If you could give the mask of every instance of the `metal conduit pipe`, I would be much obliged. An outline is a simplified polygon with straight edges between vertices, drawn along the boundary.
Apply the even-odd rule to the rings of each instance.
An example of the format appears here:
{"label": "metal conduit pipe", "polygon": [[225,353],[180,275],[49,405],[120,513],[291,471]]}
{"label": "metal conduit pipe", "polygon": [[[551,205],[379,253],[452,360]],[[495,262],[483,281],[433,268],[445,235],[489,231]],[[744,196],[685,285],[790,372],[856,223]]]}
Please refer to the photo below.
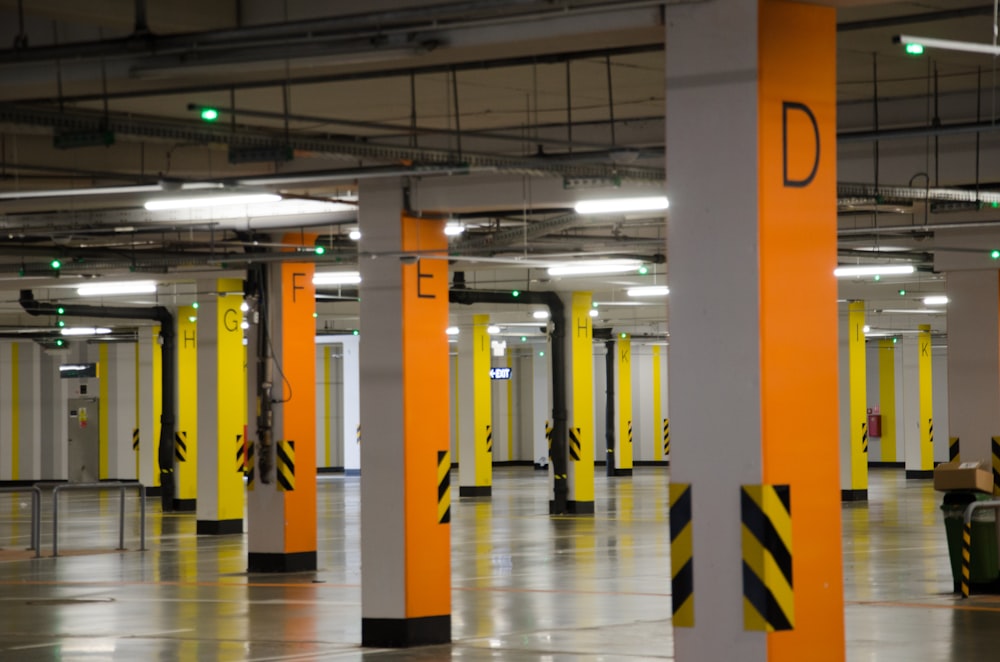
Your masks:
{"label": "metal conduit pipe", "polygon": [[176,421],[176,398],[175,329],[173,316],[165,306],[155,306],[147,308],[133,307],[114,307],[71,304],[58,305],[38,301],[34,298],[32,290],[20,290],[19,302],[21,306],[31,316],[56,315],[67,317],[84,317],[138,320],[151,320],[159,323],[160,329],[162,365],[161,374],[161,429],[157,456],[160,473],[162,509],[166,512],[172,511],[175,488],[173,461],[173,443]]}
{"label": "metal conduit pipe", "polygon": [[464,276],[456,272],[455,285],[449,292],[449,302],[467,305],[478,303],[505,304],[540,304],[548,307],[553,325],[551,337],[552,393],[553,398],[551,459],[554,478],[553,499],[550,505],[550,514],[566,514],[568,509],[567,423],[568,417],[566,385],[566,355],[565,340],[567,323],[565,307],[556,292],[522,291],[516,298],[510,291],[493,291],[464,289]]}

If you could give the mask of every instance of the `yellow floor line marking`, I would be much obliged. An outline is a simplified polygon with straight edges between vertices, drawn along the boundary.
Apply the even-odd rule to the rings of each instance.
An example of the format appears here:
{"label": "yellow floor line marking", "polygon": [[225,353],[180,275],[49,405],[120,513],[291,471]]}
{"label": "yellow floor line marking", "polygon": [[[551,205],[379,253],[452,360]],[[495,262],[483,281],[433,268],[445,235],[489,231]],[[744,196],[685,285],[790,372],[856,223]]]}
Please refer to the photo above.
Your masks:
{"label": "yellow floor line marking", "polygon": [[961,611],[973,611],[1000,612],[1000,606],[994,607],[974,605],[960,604],[923,603],[915,602],[873,601],[845,601],[845,605],[876,607],[894,607],[909,608],[932,609],[943,609]]}

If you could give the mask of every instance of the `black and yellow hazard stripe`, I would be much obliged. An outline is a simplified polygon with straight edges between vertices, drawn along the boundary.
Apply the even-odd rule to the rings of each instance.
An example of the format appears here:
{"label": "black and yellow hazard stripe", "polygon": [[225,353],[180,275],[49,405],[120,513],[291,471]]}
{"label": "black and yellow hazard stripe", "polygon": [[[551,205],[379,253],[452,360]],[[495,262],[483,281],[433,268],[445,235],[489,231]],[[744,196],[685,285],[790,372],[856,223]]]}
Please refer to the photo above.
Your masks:
{"label": "black and yellow hazard stripe", "polygon": [[628,442],[631,446],[633,443],[633,429],[632,420],[628,420],[627,425],[627,434]]}
{"label": "black and yellow hazard stripe", "polygon": [[548,420],[545,423],[545,438],[547,443],[548,453],[548,459],[550,463],[552,459],[551,451],[552,449],[552,440],[553,428]]}
{"label": "black and yellow hazard stripe", "polygon": [[580,428],[571,428],[569,430],[569,448],[570,460],[579,462],[581,458],[581,450],[582,446],[581,439],[581,433]]}
{"label": "black and yellow hazard stripe", "polygon": [[176,461],[181,462],[187,462],[187,453],[188,449],[187,444],[187,431],[176,431],[175,436],[174,453]]}
{"label": "black and yellow hazard stripe", "polygon": [[356,427],[356,442],[359,446],[361,442],[361,426],[359,422]]}
{"label": "black and yellow hazard stripe", "polygon": [[933,448],[934,436],[934,431],[933,418],[928,418],[928,431],[929,443]]}
{"label": "black and yellow hazard stripe", "polygon": [[951,437],[949,440],[949,461],[957,462],[960,461],[960,437]]}
{"label": "black and yellow hazard stripe", "polygon": [[246,451],[242,434],[236,434],[236,471],[239,473],[245,473],[246,469]]}
{"label": "black and yellow hazard stripe", "polygon": [[492,455],[493,444],[493,440],[492,425],[486,425],[485,443],[486,447],[486,452]]}
{"label": "black and yellow hazard stripe", "polygon": [[867,454],[869,446],[869,437],[868,433],[867,422],[862,422],[861,426],[862,430],[861,437],[861,447],[862,453]]}
{"label": "black and yellow hazard stripe", "polygon": [[994,494],[1000,494],[1000,437],[992,437],[991,450],[992,448],[992,464],[994,487]]}
{"label": "black and yellow hazard stripe", "polygon": [[446,524],[450,523],[450,470],[451,466],[450,462],[449,451],[437,451],[438,468],[437,473],[437,482],[438,524]]}
{"label": "black and yellow hazard stripe", "polygon": [[139,450],[140,438],[140,428],[134,428],[132,434],[132,448],[135,452]]}
{"label": "black and yellow hazard stripe", "polygon": [[790,487],[786,485],[744,485],[741,489],[742,546],[743,564],[744,629],[769,632],[794,629],[794,608],[792,538],[792,526],[790,502]]}
{"label": "black and yellow hazard stripe", "polygon": [[249,490],[253,490],[255,486],[255,464],[255,452],[256,444],[251,442],[247,447],[246,469],[247,487]]}
{"label": "black and yellow hazard stripe", "polygon": [[971,522],[966,522],[963,524],[962,545],[961,552],[962,556],[961,575],[961,592],[964,598],[968,598],[970,594],[970,570],[971,548]]}
{"label": "black and yellow hazard stripe", "polygon": [[671,483],[669,491],[669,519],[671,542],[670,546],[672,590],[672,619],[674,627],[694,627],[693,566],[693,546],[691,484]]}
{"label": "black and yellow hazard stripe", "polygon": [[295,441],[278,441],[276,452],[277,462],[277,472],[276,470],[279,491],[295,491]]}
{"label": "black and yellow hazard stripe", "polygon": [[670,437],[669,418],[664,418],[662,428],[663,455],[667,457],[670,453]]}

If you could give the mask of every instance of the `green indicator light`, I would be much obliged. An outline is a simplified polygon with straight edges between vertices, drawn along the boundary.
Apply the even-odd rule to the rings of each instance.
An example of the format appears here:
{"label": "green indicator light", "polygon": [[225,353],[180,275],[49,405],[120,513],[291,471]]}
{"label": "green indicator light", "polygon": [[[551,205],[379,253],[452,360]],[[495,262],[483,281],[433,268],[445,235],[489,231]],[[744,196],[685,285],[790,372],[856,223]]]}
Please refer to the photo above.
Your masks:
{"label": "green indicator light", "polygon": [[56,339],[55,344],[60,347],[64,345],[64,341],[60,338],[61,339]]}
{"label": "green indicator light", "polygon": [[214,108],[207,107],[201,109],[200,116],[203,121],[209,122],[213,122],[218,119],[220,114],[218,110]]}
{"label": "green indicator light", "polygon": [[1000,250],[994,250],[990,252],[990,257],[995,260],[1000,258]]}
{"label": "green indicator light", "polygon": [[60,320],[57,321],[57,326],[60,327],[60,328],[65,327],[65,321],[60,319]]}
{"label": "green indicator light", "polygon": [[877,274],[872,278],[876,281],[880,281],[881,279],[881,275]]}
{"label": "green indicator light", "polygon": [[644,264],[644,265],[640,266],[638,272],[641,275],[646,275],[649,271],[648,267]]}
{"label": "green indicator light", "polygon": [[313,312],[312,316],[314,317],[312,318],[318,318],[318,314],[317,312]]}
{"label": "green indicator light", "polygon": [[527,337],[525,336],[521,336],[520,338],[521,342],[525,342],[527,341]]}
{"label": "green indicator light", "polygon": [[627,338],[627,333],[623,332],[621,333],[620,334],[620,338],[623,339]]}
{"label": "green indicator light", "polygon": [[514,298],[516,298],[520,296],[520,291],[518,290],[513,290],[512,293],[511,293]]}
{"label": "green indicator light", "polygon": [[325,254],[326,250],[324,246],[318,245],[314,247],[314,251],[316,255],[321,255]]}
{"label": "green indicator light", "polygon": [[1000,202],[997,202],[995,201],[991,203],[991,207],[994,208],[1000,208]]}
{"label": "green indicator light", "polygon": [[62,315],[65,313],[65,308],[61,306],[60,305],[57,309],[57,314]]}
{"label": "green indicator light", "polygon": [[924,46],[918,43],[911,43],[905,45],[905,53],[916,56],[922,55],[924,52]]}
{"label": "green indicator light", "polygon": [[595,308],[599,307],[598,306],[598,304],[596,301],[592,303],[592,307]]}
{"label": "green indicator light", "polygon": [[188,320],[190,323],[194,323],[197,321],[197,317],[195,316],[190,316],[189,315]]}
{"label": "green indicator light", "polygon": [[359,335],[359,331],[358,329],[354,329],[353,331],[352,329],[352,335],[357,336]]}
{"label": "green indicator light", "polygon": [[58,259],[55,259],[51,260],[50,265],[52,269],[57,270],[61,268],[62,264],[60,260]]}
{"label": "green indicator light", "polygon": [[539,355],[540,357],[544,357],[545,356],[545,352],[543,351],[539,351]]}
{"label": "green indicator light", "polygon": [[199,308],[199,303],[197,302],[195,302],[192,304],[192,308],[197,309]]}
{"label": "green indicator light", "polygon": [[904,289],[901,289],[897,291],[900,296],[905,296],[906,292],[906,290]]}
{"label": "green indicator light", "polygon": [[893,344],[896,344],[897,342],[897,338],[894,337],[892,340]]}

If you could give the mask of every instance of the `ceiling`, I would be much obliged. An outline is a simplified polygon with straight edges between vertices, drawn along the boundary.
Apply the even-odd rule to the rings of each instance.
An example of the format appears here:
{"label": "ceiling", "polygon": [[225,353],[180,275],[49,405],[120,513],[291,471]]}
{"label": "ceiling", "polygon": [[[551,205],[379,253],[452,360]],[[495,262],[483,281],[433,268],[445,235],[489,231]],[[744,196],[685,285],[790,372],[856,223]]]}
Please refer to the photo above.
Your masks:
{"label": "ceiling", "polygon": [[[19,289],[31,288],[40,300],[73,301],[81,281],[146,277],[160,282],[156,296],[107,299],[107,303],[184,305],[212,293],[211,278],[238,277],[248,260],[284,259],[279,240],[284,233],[318,232],[327,253],[315,257],[320,270],[349,269],[366,251],[347,234],[358,226],[356,195],[361,178],[393,175],[409,179],[413,211],[442,215],[467,227],[452,243],[452,271],[462,271],[470,288],[591,290],[599,303],[597,324],[661,341],[668,333],[664,300],[634,300],[624,293],[628,286],[666,283],[665,225],[662,213],[583,217],[572,213],[572,202],[582,198],[662,193],[664,122],[663,6],[674,2],[583,0],[471,0],[444,2],[369,0],[362,15],[347,1],[166,0],[0,0],[0,172],[0,334],[40,326],[17,303]],[[901,33],[989,42],[993,37],[993,4],[962,0],[881,3],[844,0],[838,6],[839,244],[842,263],[887,259],[912,261],[919,270],[908,278],[841,282],[841,299],[865,299],[875,330],[905,331],[930,322],[938,335],[946,332],[943,314],[879,312],[923,308],[922,296],[943,291],[944,279],[933,268],[943,251],[991,267],[985,249],[1000,245],[1000,214],[987,194],[1000,191],[1000,137],[991,120],[1000,114],[1000,92],[994,57],[930,50],[922,57],[907,56],[891,37]],[[197,193],[198,188],[281,193],[285,203],[322,210],[298,215],[280,207],[147,211],[147,200]],[[595,257],[633,258],[647,266],[647,273],[588,278],[550,278],[544,267],[553,262]],[[318,330],[340,330],[360,327],[353,291],[324,288],[318,306]],[[495,311],[515,336],[529,333],[530,308]],[[220,111],[212,124],[199,119],[205,106]],[[57,279],[48,262],[55,257],[64,263]]]}

